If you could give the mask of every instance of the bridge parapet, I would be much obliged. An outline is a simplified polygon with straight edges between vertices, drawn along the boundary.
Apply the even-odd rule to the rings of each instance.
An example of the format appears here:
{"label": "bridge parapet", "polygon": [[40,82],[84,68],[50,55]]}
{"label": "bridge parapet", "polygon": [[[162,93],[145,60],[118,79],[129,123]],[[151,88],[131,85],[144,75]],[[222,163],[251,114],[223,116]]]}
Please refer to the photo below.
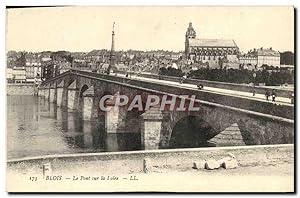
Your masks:
{"label": "bridge parapet", "polygon": [[[212,81],[206,80],[196,79],[190,78],[185,80],[186,83],[194,84],[196,85],[200,83],[204,85],[204,86],[232,90],[246,92],[253,92],[253,86],[249,85],[232,83],[216,81]],[[276,91],[277,96],[281,97],[285,97],[289,98],[294,92],[294,91],[275,88],[262,87],[256,86],[255,89],[256,93],[260,94],[264,94],[268,89],[271,93],[274,88]],[[176,82],[180,82],[180,77],[167,76],[147,73],[139,73],[139,76],[149,78],[164,80]],[[127,72],[121,71],[116,71],[121,74],[125,74]],[[130,74],[135,74],[132,72],[130,72]]]}

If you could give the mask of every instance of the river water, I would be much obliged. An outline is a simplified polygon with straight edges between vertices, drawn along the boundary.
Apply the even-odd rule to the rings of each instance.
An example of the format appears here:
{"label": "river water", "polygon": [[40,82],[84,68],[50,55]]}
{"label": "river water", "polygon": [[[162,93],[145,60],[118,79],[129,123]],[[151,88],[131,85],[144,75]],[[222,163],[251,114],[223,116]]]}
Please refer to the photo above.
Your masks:
{"label": "river water", "polygon": [[58,107],[56,105],[36,96],[7,96],[7,159],[16,159],[20,158],[54,154],[61,154],[93,152],[106,152],[113,151],[136,150],[140,150],[140,134],[111,134],[107,135],[103,130],[103,122],[93,121],[87,121],[83,120],[80,112],[71,112],[64,108]]}

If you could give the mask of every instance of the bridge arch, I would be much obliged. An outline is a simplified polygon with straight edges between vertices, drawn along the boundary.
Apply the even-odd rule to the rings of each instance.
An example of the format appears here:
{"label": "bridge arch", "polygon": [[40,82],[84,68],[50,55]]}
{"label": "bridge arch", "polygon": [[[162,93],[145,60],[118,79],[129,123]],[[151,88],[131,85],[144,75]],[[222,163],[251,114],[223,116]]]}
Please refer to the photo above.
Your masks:
{"label": "bridge arch", "polygon": [[177,121],[172,129],[170,138],[169,143],[169,147],[172,148],[182,148],[201,147],[205,147],[209,146],[208,142],[207,141],[216,135],[217,132],[211,124],[201,117],[196,115],[188,115],[181,118]]}
{"label": "bridge arch", "polygon": [[79,94],[80,97],[83,97],[83,93],[89,88],[88,85],[85,84],[81,86]]}

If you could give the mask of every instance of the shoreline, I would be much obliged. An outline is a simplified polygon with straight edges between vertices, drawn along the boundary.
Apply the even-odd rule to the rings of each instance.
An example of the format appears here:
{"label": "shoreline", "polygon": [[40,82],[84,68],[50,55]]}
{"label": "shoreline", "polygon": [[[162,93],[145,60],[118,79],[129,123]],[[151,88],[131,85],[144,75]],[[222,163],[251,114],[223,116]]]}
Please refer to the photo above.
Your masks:
{"label": "shoreline", "polygon": [[41,173],[42,167],[46,164],[51,164],[52,171],[64,172],[70,168],[79,170],[87,166],[92,165],[100,170],[104,168],[107,171],[114,171],[122,166],[123,173],[136,172],[143,172],[145,159],[149,160],[150,167],[162,168],[169,167],[170,169],[179,168],[190,168],[195,161],[214,159],[219,160],[231,154],[234,154],[240,166],[247,166],[281,162],[289,162],[294,161],[294,144],[289,144],[285,145],[262,145],[246,146],[224,147],[195,148],[183,149],[172,149],[150,150],[133,151],[98,153],[90,153],[68,154],[42,156],[11,160],[7,160],[7,168],[18,172],[27,173]]}
{"label": "shoreline", "polygon": [[86,157],[90,157],[113,156],[121,155],[150,154],[176,153],[181,152],[199,152],[204,151],[202,152],[217,151],[228,151],[252,149],[270,149],[285,148],[289,150],[291,150],[294,146],[294,144],[275,144],[273,145],[261,145],[239,146],[235,146],[217,147],[213,147],[193,148],[189,148],[169,149],[147,150],[122,151],[107,152],[89,153],[82,153],[60,154],[54,154],[38,156],[26,157],[15,159],[7,159],[7,163],[16,163],[24,161],[40,160],[45,159],[66,158]]}

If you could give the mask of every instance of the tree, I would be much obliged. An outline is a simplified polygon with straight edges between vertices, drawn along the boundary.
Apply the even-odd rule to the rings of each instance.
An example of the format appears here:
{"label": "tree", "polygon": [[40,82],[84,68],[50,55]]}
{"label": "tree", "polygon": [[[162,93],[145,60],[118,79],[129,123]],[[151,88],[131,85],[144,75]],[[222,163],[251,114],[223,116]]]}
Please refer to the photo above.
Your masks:
{"label": "tree", "polygon": [[294,65],[294,53],[290,52],[291,51],[288,51],[280,53],[280,64],[289,65]]}
{"label": "tree", "polygon": [[[253,71],[248,70],[230,69],[226,70],[222,69],[213,69],[201,68],[201,69],[193,71],[190,72],[190,77],[192,78],[205,80],[225,82],[235,83],[242,84],[248,84],[253,82],[254,81],[253,76]],[[267,68],[261,71],[260,70],[256,71],[256,75],[255,80],[256,83],[264,83],[267,85],[278,85],[286,83],[294,83],[293,76],[293,72],[283,70],[279,70],[275,72],[274,70],[267,70]]]}
{"label": "tree", "polygon": [[182,73],[181,69],[176,69],[171,67],[165,68],[166,67],[161,67],[159,70],[159,75],[174,76],[179,77],[183,76],[183,71]]}

